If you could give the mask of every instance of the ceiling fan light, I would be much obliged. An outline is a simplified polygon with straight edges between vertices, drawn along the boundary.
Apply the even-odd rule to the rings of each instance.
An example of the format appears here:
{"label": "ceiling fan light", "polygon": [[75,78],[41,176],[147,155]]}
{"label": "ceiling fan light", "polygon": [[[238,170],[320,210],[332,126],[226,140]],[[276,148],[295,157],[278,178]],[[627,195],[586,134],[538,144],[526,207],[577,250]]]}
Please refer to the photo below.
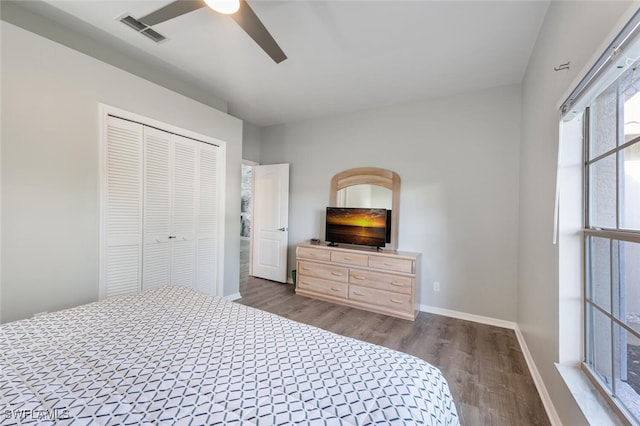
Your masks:
{"label": "ceiling fan light", "polygon": [[219,13],[226,14],[232,14],[238,11],[240,4],[239,0],[204,0],[207,5],[208,6],[215,11]]}

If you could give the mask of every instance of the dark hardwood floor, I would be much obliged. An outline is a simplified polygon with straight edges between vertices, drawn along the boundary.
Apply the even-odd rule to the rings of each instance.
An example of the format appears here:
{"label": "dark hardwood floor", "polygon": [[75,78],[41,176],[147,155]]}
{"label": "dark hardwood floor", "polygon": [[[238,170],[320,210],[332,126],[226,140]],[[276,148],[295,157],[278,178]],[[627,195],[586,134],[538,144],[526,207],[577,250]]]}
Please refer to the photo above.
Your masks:
{"label": "dark hardwood floor", "polygon": [[296,295],[291,284],[282,284],[248,276],[248,254],[243,251],[241,257],[240,292],[242,296],[237,302],[254,307],[340,334],[394,349],[416,356],[439,368],[449,383],[462,425],[550,425],[549,421],[527,366],[513,330],[502,328],[421,312],[415,322],[395,318]]}

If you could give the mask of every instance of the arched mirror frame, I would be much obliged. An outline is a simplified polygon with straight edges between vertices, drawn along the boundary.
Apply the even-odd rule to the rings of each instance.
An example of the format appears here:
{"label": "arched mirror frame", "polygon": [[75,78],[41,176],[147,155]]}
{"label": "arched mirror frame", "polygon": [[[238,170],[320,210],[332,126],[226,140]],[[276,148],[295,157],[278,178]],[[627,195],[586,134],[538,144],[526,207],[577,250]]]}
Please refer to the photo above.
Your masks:
{"label": "arched mirror frame", "polygon": [[392,191],[392,206],[390,243],[385,247],[392,250],[397,250],[398,244],[399,218],[400,190],[400,179],[399,175],[392,171],[386,169],[369,167],[363,168],[356,168],[343,171],[337,174],[332,178],[331,185],[331,192],[330,205],[337,208],[337,195],[339,190],[350,186],[362,184],[368,184],[375,185],[387,188]]}

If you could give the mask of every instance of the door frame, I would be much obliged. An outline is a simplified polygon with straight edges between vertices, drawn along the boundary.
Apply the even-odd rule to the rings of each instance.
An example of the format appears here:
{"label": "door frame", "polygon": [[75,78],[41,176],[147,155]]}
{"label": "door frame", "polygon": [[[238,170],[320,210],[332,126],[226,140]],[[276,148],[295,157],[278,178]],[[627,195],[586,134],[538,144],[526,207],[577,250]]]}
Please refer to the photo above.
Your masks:
{"label": "door frame", "polygon": [[[217,177],[218,181],[218,202],[219,206],[217,220],[218,227],[217,232],[218,243],[217,248],[217,263],[215,296],[223,297],[225,266],[224,262],[225,234],[226,225],[225,220],[226,204],[226,159],[227,145],[225,141],[208,136],[142,115],[105,104],[99,102],[98,106],[99,114],[99,148],[98,163],[99,177],[98,198],[99,224],[98,228],[99,254],[99,300],[106,298],[106,282],[105,278],[106,268],[105,259],[106,226],[105,210],[107,189],[106,184],[107,156],[106,157],[108,117],[112,116],[127,120],[192,139],[204,143],[214,145],[219,148]],[[141,243],[143,238],[141,226],[140,233]]]}
{"label": "door frame", "polygon": [[[241,165],[251,166],[252,170],[251,193],[251,206],[250,211],[253,225],[254,210],[255,188],[254,171],[255,167],[260,165],[261,163],[250,160],[242,159]],[[249,270],[248,274],[251,276],[253,272],[253,233],[254,232],[250,231],[249,242]]]}

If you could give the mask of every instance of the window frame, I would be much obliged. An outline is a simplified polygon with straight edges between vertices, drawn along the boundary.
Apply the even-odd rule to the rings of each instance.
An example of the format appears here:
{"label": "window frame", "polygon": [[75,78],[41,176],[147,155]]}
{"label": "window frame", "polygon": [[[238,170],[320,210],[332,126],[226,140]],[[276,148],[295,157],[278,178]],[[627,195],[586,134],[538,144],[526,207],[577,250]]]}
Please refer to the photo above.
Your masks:
{"label": "window frame", "polygon": [[[640,332],[616,317],[615,296],[620,294],[621,287],[619,257],[615,252],[620,246],[620,242],[640,243],[640,230],[625,229],[620,228],[621,218],[620,214],[621,194],[620,188],[621,172],[621,153],[627,148],[640,143],[640,135],[627,142],[619,139],[625,136],[620,132],[622,115],[618,89],[616,95],[616,146],[590,159],[591,137],[591,124],[590,107],[585,107],[583,125],[583,232],[582,238],[583,252],[583,344],[583,356],[582,369],[596,386],[624,422],[630,425],[640,422],[640,415],[631,413],[628,408],[619,402],[616,390],[620,367],[615,365],[621,363],[627,356],[616,356],[616,349],[619,339],[615,334],[625,332],[640,340]],[[591,199],[591,165],[611,156],[615,156],[615,228],[592,226],[590,222],[592,206]],[[594,238],[601,238],[609,241],[609,253],[610,293],[609,306],[604,309],[596,301],[590,283],[592,278],[590,241]],[[590,318],[596,311],[605,316],[610,326],[610,336],[611,376],[610,390],[600,377],[600,373],[595,370],[595,360],[588,357],[596,351],[595,345],[590,345],[594,337],[593,325],[595,321]]]}

